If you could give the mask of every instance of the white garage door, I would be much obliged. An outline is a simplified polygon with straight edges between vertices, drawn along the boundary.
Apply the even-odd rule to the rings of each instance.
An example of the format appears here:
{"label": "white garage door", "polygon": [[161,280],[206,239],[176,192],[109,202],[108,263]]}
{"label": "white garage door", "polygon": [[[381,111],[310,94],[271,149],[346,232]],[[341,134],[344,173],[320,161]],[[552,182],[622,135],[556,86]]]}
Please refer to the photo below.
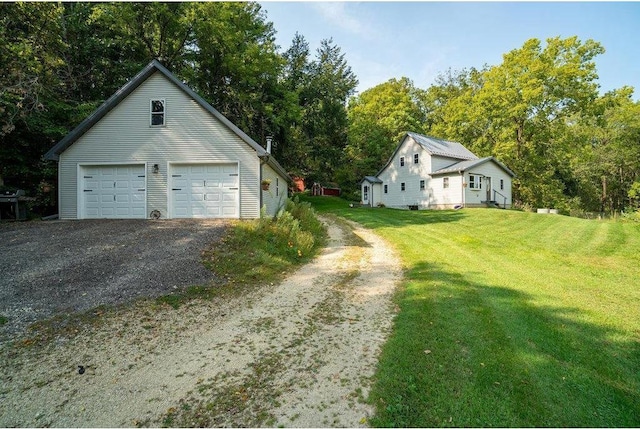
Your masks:
{"label": "white garage door", "polygon": [[85,166],[81,167],[82,218],[113,218],[117,219],[140,218],[146,218],[145,210],[146,194],[145,165],[104,165],[100,166]]}
{"label": "white garage door", "polygon": [[239,181],[237,164],[193,164],[187,165],[173,164],[171,168],[172,217],[177,218],[239,218]]}

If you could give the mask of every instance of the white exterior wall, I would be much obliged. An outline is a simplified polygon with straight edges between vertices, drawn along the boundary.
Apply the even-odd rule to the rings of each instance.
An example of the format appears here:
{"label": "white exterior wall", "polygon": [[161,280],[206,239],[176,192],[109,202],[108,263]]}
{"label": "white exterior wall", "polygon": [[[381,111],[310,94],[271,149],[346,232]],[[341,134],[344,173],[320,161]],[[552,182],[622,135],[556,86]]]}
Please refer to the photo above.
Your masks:
{"label": "white exterior wall", "polygon": [[[491,177],[491,189],[494,189],[501,194],[507,197],[506,203],[506,207],[510,208],[512,203],[511,199],[512,191],[512,177],[493,162],[485,162],[485,163],[475,167],[470,170],[465,172],[464,177],[465,183],[469,184],[469,175],[474,174],[483,176],[482,189],[478,190],[471,190],[468,185],[465,188],[465,206],[484,206],[483,201],[487,201],[487,186],[486,177]],[[498,194],[495,200],[502,208],[504,205],[504,199]],[[500,190],[500,179],[504,180],[504,190]],[[493,200],[493,191],[491,191],[489,200]]]}
{"label": "white exterior wall", "polygon": [[[410,205],[417,205],[421,208],[429,208],[432,200],[432,187],[430,175],[431,169],[431,156],[419,145],[412,138],[408,137],[404,141],[391,162],[377,177],[384,183],[379,187],[383,190],[384,185],[388,186],[388,194],[381,193],[382,197],[382,203],[389,207],[406,207]],[[414,164],[414,154],[419,154],[419,164]],[[425,180],[425,189],[420,191],[420,180]],[[401,168],[399,159],[404,156],[405,158],[405,165]],[[405,191],[401,190],[401,183],[405,183]]]}
{"label": "white exterior wall", "polygon": [[[372,183],[365,179],[361,184],[361,203],[368,206],[375,207],[382,202],[383,195],[382,194],[382,185],[379,183]],[[365,186],[369,187],[368,188],[367,198],[365,200]]]}
{"label": "white exterior wall", "polygon": [[[441,176],[436,176],[432,178],[432,182],[433,208],[438,209],[448,209],[463,204],[463,191],[462,184],[463,182],[462,175],[456,173],[451,175]],[[449,183],[448,188],[444,188],[444,178],[448,178]]]}
{"label": "white exterior wall", "polygon": [[262,204],[266,209],[266,214],[269,216],[275,216],[281,208],[285,205],[288,194],[288,185],[286,179],[279,174],[272,168],[269,165],[265,164],[262,171],[262,179],[271,180],[269,190],[261,190],[262,194]]}
{"label": "white exterior wall", "polygon": [[[147,163],[147,216],[153,210],[160,210],[162,218],[167,216],[167,170],[170,162],[227,163],[239,163],[240,199],[240,218],[255,218],[259,216],[259,161],[254,149],[205,110],[195,101],[157,71],[60,155],[59,164],[59,195],[60,219],[75,219],[78,215],[78,164],[126,163]],[[165,127],[150,127],[150,99],[165,99]],[[154,164],[159,164],[160,172],[154,174],[151,170]]]}

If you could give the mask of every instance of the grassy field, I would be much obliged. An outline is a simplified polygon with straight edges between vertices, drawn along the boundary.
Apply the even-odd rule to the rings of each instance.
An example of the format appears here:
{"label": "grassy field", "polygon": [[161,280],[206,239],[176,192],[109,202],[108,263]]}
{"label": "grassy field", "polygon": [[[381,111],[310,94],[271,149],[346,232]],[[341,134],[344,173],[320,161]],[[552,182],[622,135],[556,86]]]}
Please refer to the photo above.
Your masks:
{"label": "grassy field", "polygon": [[403,211],[387,209],[348,208],[348,203],[336,198],[307,198],[319,212],[330,212],[356,221],[378,232],[397,248],[405,266],[405,280],[397,295],[398,314],[392,335],[384,349],[370,400],[378,411],[371,423],[377,426],[547,426],[568,427],[640,426],[640,225],[629,223],[590,220],[492,209],[466,209],[458,211]]}

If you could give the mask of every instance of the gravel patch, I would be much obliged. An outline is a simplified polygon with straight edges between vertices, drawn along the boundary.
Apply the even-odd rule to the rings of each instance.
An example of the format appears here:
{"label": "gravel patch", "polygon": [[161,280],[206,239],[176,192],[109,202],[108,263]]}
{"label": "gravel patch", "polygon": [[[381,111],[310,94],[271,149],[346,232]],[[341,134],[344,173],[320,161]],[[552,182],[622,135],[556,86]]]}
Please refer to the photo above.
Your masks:
{"label": "gravel patch", "polygon": [[64,221],[9,223],[0,224],[0,314],[9,320],[0,329],[0,341],[22,333],[29,324],[58,315],[89,310],[101,305],[123,304],[139,297],[156,297],[187,286],[206,283],[214,279],[214,275],[201,264],[201,251],[221,237],[230,222],[217,220],[84,220],[80,221]]}
{"label": "gravel patch", "polygon": [[392,248],[370,231],[326,218],[330,241],[318,258],[301,268],[279,284],[268,285],[244,296],[207,301],[195,300],[177,310],[168,307],[137,304],[110,315],[98,326],[86,327],[71,338],[61,338],[43,346],[23,347],[0,347],[0,426],[109,427],[151,426],[204,427],[320,427],[366,427],[373,409],[364,400],[368,394],[382,345],[390,332],[395,312],[391,297],[401,276],[400,263]]}

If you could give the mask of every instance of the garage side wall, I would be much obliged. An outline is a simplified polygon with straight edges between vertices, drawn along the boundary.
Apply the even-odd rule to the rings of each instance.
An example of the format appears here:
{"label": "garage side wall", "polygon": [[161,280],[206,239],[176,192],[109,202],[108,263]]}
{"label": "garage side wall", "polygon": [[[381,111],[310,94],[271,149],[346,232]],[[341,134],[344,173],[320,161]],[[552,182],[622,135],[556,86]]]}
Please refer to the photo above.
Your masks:
{"label": "garage side wall", "polygon": [[264,164],[262,173],[263,175],[262,179],[271,181],[268,190],[261,190],[262,194],[262,203],[266,210],[266,214],[269,216],[275,216],[280,209],[285,205],[288,194],[288,185],[286,179],[279,174],[272,168],[268,164]]}
{"label": "garage side wall", "polygon": [[[255,150],[160,73],[156,72],[59,156],[59,195],[60,219],[74,219],[79,216],[78,201],[79,186],[78,165],[117,163],[146,163],[147,195],[147,218],[152,210],[158,210],[163,218],[168,217],[167,170],[170,163],[238,163],[240,188],[240,218],[255,218],[259,216],[259,161]],[[165,125],[160,127],[150,127],[150,103],[152,99],[165,99]],[[155,174],[152,169],[157,163],[159,171]]]}

